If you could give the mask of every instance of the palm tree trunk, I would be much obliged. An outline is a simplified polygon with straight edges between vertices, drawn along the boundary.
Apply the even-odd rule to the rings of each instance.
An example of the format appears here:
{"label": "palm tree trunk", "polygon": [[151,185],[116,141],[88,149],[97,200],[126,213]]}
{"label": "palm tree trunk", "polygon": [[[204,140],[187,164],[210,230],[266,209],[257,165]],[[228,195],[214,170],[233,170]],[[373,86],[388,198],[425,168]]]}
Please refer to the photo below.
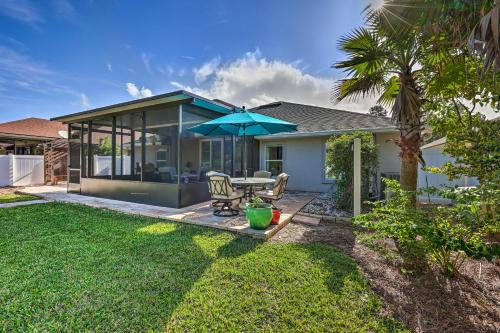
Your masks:
{"label": "palm tree trunk", "polygon": [[418,159],[414,156],[409,154],[402,157],[401,160],[400,172],[401,178],[400,180],[401,188],[406,191],[410,191],[412,193],[411,200],[413,206],[417,205],[416,204],[416,197],[415,192],[417,188],[418,164]]}
{"label": "palm tree trunk", "polygon": [[[422,102],[421,98],[422,92],[416,85],[414,75],[408,67],[404,72],[400,74],[401,85],[393,111],[393,119],[398,125],[400,133],[400,137],[396,142],[400,148],[401,165],[400,170],[400,184],[402,189],[411,193],[411,202],[414,207],[416,204],[416,195],[418,171],[418,163],[421,158],[421,150],[422,138],[421,134],[422,128]],[[394,110],[400,111],[395,113]]]}
{"label": "palm tree trunk", "polygon": [[414,207],[416,204],[416,196],[418,172],[418,164],[421,157],[421,152],[420,147],[422,142],[420,132],[400,130],[400,138],[396,141],[401,150],[400,153],[401,160],[400,169],[400,184],[402,189],[411,193],[411,202]]}

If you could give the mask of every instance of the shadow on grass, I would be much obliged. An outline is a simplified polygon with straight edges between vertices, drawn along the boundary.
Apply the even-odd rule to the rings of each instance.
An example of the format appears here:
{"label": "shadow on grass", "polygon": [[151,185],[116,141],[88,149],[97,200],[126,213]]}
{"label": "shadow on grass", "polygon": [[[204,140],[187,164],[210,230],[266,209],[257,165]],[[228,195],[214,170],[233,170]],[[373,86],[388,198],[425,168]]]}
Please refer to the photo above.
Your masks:
{"label": "shadow on grass", "polygon": [[0,307],[4,310],[0,320],[0,327],[15,331],[37,330],[46,331],[76,331],[80,330],[115,331],[161,331],[185,295],[218,257],[238,257],[252,250],[260,242],[205,228],[128,215],[76,205],[50,203],[39,207],[17,207],[0,215],[0,253],[7,253],[0,261],[3,267],[0,282],[6,292],[0,294]]}
{"label": "shadow on grass", "polygon": [[[481,283],[471,277],[479,271],[479,263],[469,268],[470,273],[466,276],[461,276],[451,279],[434,270],[417,267],[412,267],[411,274],[402,273],[403,269],[408,267],[407,262],[400,258],[390,258],[363,245],[355,246],[356,238],[355,231],[362,230],[348,222],[323,223],[316,227],[303,228],[295,226],[301,236],[299,242],[318,242],[331,245],[355,260],[370,280],[371,287],[389,306],[390,311],[413,331],[432,332],[498,332],[498,300],[494,298],[495,290],[496,276],[500,276],[498,266],[494,264],[482,263],[484,277]],[[340,283],[335,276],[330,276],[328,284],[334,287]],[[332,265],[326,259],[325,264],[328,266]],[[488,270],[490,275],[486,278]]]}

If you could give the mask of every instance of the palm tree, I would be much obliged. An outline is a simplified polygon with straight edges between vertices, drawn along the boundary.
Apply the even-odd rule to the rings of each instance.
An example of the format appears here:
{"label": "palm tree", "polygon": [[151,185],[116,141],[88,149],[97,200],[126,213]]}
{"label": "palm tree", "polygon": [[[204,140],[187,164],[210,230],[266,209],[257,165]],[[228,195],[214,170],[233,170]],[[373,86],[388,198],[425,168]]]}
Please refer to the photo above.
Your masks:
{"label": "palm tree", "polygon": [[392,106],[391,113],[392,119],[399,130],[400,137],[396,142],[400,148],[401,166],[401,185],[404,190],[411,191],[416,191],[418,167],[418,163],[421,159],[422,131],[423,127],[422,118],[423,90],[419,75],[419,61],[423,54],[423,50],[419,44],[418,36],[412,33],[402,34],[391,34],[386,32],[373,15],[369,15],[368,27],[357,29],[339,40],[339,48],[346,53],[348,59],[334,64],[335,68],[344,69],[347,74],[347,78],[340,80],[333,90],[335,100],[339,102],[348,98],[356,100],[361,97],[374,96],[378,97],[377,103]]}
{"label": "palm tree", "polygon": [[500,70],[500,0],[385,0],[380,9],[370,11],[370,15],[377,16],[384,27],[392,29],[392,33],[405,33],[416,28],[422,33],[426,34],[428,38],[432,38],[436,47],[449,47],[459,49],[465,54],[473,54],[478,56],[482,61],[481,69],[484,74],[492,72],[494,77]]}

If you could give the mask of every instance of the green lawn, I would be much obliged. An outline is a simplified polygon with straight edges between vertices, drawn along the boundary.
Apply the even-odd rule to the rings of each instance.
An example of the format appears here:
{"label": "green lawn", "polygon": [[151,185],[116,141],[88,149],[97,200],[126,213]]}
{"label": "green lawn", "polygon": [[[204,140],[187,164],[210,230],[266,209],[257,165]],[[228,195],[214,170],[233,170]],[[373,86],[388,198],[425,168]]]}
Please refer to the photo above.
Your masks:
{"label": "green lawn", "polygon": [[15,193],[13,194],[0,194],[0,204],[15,202],[35,200],[40,199],[36,196],[35,196],[27,194],[19,194]]}
{"label": "green lawn", "polygon": [[204,329],[212,331],[252,331],[263,330],[286,331],[373,332],[402,331],[400,324],[381,315],[381,302],[373,292],[353,261],[330,247],[318,244],[301,245],[267,243],[205,228],[131,216],[75,205],[50,203],[42,205],[24,206],[0,210],[0,331],[188,331]]}

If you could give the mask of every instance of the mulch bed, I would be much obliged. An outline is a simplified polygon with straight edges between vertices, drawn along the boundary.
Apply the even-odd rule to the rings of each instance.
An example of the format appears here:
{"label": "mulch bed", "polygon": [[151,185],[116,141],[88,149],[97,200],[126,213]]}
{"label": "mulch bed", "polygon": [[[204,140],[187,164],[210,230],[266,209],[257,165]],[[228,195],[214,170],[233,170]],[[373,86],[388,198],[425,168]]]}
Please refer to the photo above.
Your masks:
{"label": "mulch bed", "polygon": [[500,260],[491,263],[485,260],[470,260],[463,265],[460,276],[453,278],[446,277],[435,270],[413,272],[404,274],[400,262],[389,260],[376,251],[356,241],[355,231],[360,229],[349,222],[338,221],[334,222],[322,222],[317,227],[291,223],[277,233],[270,242],[318,242],[332,245],[355,260],[370,281],[372,287],[385,301],[387,313],[399,319],[415,332],[500,332]]}
{"label": "mulch bed", "polygon": [[336,208],[334,203],[333,194],[328,192],[324,193],[321,193],[300,210],[303,213],[323,216],[336,217],[351,217],[352,213],[341,210]]}

